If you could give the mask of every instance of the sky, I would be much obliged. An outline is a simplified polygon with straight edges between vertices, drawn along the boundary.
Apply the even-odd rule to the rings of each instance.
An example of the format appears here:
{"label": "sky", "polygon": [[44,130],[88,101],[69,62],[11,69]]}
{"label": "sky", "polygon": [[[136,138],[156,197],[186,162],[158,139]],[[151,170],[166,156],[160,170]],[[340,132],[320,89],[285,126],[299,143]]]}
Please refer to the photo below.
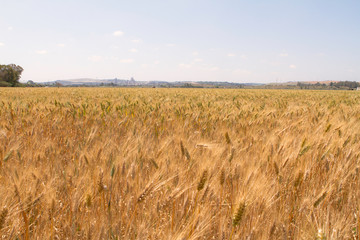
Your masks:
{"label": "sky", "polygon": [[340,80],[360,81],[360,0],[354,0],[213,0],[44,0],[0,0],[0,64],[17,64],[24,68],[21,81],[32,80],[38,82],[80,78],[117,79],[133,79],[141,81],[157,80],[162,81],[224,81],[242,83],[265,83],[274,82]]}

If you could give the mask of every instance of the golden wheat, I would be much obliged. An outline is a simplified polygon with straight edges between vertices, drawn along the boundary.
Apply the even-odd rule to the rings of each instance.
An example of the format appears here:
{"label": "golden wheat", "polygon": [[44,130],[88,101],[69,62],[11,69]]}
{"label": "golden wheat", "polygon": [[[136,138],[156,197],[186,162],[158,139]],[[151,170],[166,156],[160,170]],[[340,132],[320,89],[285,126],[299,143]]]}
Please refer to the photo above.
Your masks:
{"label": "golden wheat", "polygon": [[8,89],[0,88],[0,208],[0,232],[3,239],[270,239],[358,239],[360,230],[360,148],[360,93],[353,91],[224,90],[216,89],[129,89],[107,88],[60,88]]}

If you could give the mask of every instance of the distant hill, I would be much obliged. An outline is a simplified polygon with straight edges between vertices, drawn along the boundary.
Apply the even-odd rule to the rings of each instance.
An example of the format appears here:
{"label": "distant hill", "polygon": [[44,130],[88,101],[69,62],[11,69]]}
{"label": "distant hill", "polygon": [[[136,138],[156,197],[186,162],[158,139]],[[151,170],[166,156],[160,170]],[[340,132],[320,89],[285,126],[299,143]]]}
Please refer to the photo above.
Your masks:
{"label": "distant hill", "polygon": [[327,80],[325,81],[311,81],[303,82],[301,83],[310,84],[315,84],[319,83],[321,84],[330,85],[332,83],[339,83],[340,81]]}
{"label": "distant hill", "polygon": [[325,81],[311,81],[295,82],[275,83],[271,83],[260,87],[263,87],[267,89],[302,89],[323,90],[354,90],[359,88],[360,87],[360,83],[356,81],[338,81],[329,80]]}
{"label": "distant hill", "polygon": [[337,83],[341,81],[325,80],[327,81],[306,81],[296,82],[292,81],[288,82],[274,83],[270,83],[267,85],[285,85],[289,86],[294,85],[294,86],[300,84],[317,84],[317,83],[321,84],[330,85],[332,83]]}
{"label": "distant hill", "polygon": [[137,84],[135,80],[123,80],[115,78],[116,79],[99,79],[85,78],[82,78],[78,79],[58,80],[54,81],[41,83],[44,85],[52,85],[73,86],[90,86],[109,85],[130,86],[134,86]]}
{"label": "distant hill", "polygon": [[191,88],[242,88],[245,86],[259,86],[265,84],[253,83],[243,83],[221,82],[210,82],[208,81],[204,82],[200,81],[184,82],[176,81],[178,82],[156,81],[135,81],[133,78],[129,80],[120,79],[114,78],[116,79],[101,79],[83,78],[78,79],[58,80],[55,81],[40,83],[46,86],[90,86],[88,87],[95,86],[114,86],[137,87],[176,87],[180,88],[184,87]]}
{"label": "distant hill", "polygon": [[161,81],[135,81],[132,77],[130,80],[113,78],[115,79],[104,79],[82,78],[77,79],[59,80],[54,81],[39,83],[27,84],[29,86],[39,85],[46,86],[80,87],[96,87],[100,86],[115,87],[146,87],[169,88],[232,88],[237,89],[241,88],[252,89],[302,89],[325,90],[352,90],[357,89],[360,85],[357,81],[336,81],[332,80],[320,81],[287,82],[263,84],[264,83],[239,83],[215,81],[216,82],[208,81],[185,81],[187,82],[179,81],[175,82]]}

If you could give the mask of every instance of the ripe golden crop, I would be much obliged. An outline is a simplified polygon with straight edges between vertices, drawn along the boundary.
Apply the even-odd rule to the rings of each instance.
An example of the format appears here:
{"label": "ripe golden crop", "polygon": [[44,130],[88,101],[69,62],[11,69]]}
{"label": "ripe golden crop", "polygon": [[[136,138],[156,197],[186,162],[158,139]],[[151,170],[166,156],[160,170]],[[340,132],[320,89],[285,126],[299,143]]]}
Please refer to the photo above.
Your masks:
{"label": "ripe golden crop", "polygon": [[218,89],[130,89],[108,88],[1,88],[0,93],[0,235],[8,239],[238,239],[358,239],[360,228],[359,144],[360,136],[360,93],[355,91],[226,90]]}

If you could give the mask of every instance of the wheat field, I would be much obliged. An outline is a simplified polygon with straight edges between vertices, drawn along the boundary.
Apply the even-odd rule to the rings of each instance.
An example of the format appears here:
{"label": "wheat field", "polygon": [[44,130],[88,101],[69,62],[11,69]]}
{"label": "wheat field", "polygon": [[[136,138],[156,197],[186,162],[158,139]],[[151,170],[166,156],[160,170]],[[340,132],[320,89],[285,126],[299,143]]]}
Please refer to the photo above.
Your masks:
{"label": "wheat field", "polygon": [[223,90],[219,89],[129,89],[107,88],[0,88],[0,233],[3,239],[239,239],[359,239],[360,223],[360,172],[360,93],[352,91]]}

